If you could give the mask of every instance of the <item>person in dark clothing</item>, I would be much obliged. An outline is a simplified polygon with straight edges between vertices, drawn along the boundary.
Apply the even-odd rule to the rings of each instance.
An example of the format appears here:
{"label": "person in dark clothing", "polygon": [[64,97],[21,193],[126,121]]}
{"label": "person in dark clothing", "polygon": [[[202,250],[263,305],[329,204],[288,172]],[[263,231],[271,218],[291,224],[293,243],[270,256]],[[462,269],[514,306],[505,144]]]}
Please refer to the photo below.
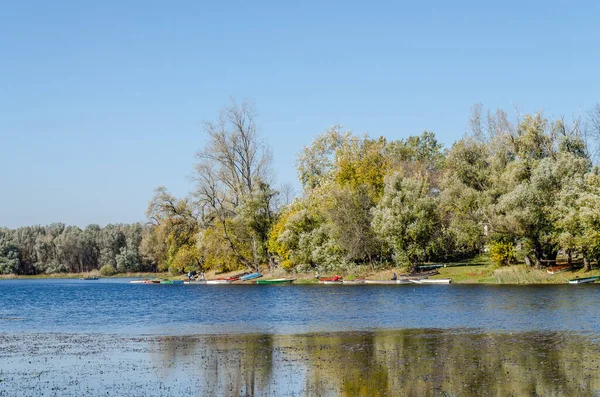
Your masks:
{"label": "person in dark clothing", "polygon": [[391,280],[397,280],[397,274],[394,272]]}

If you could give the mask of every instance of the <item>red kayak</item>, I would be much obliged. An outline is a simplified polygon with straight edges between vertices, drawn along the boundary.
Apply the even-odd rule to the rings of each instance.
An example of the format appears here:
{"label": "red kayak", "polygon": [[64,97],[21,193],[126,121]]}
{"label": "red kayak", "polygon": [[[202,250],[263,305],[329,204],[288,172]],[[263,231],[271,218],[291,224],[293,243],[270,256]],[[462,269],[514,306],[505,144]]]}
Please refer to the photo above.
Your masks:
{"label": "red kayak", "polygon": [[337,275],[336,276],[330,277],[319,277],[319,281],[339,281],[343,278]]}

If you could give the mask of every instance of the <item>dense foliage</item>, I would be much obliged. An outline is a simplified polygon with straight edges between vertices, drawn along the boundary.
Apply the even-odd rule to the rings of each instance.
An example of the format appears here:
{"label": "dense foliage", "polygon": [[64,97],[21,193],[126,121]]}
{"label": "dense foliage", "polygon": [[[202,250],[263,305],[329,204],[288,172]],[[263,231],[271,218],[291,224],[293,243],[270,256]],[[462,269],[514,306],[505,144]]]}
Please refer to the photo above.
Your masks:
{"label": "dense foliage", "polygon": [[271,157],[267,146],[261,141],[255,121],[256,112],[250,104],[233,104],[225,108],[215,122],[205,123],[206,144],[198,153],[194,174],[195,192],[185,199],[172,196],[165,187],[157,188],[147,210],[148,224],[89,226],[84,229],[58,224],[20,228],[16,230],[0,229],[0,273],[35,274],[57,272],[81,272],[103,267],[105,273],[150,270],[166,271],[258,269],[260,265],[279,266],[288,270],[349,270],[362,266],[373,269],[392,266],[413,268],[420,262],[456,260],[488,251],[495,262],[504,265],[520,262],[539,267],[562,252],[569,258],[580,256],[588,269],[591,262],[600,260],[600,173],[592,160],[600,132],[600,105],[591,111],[586,127],[579,119],[568,125],[562,118],[551,120],[540,114],[518,115],[513,122],[503,110],[484,113],[480,104],[473,108],[470,131],[446,150],[431,131],[391,142],[383,137],[358,136],[335,125],[298,154],[297,166],[303,194],[293,200],[288,186],[276,190],[272,185]]}
{"label": "dense foliage", "polygon": [[59,273],[78,273],[96,270],[103,266],[108,266],[120,272],[153,271],[157,268],[150,254],[143,249],[142,241],[150,236],[151,229],[140,224],[110,224],[102,228],[97,225],[89,225],[83,230],[78,227],[56,223],[46,226],[36,226],[22,227],[14,230],[0,229],[0,274],[21,274],[25,275]]}

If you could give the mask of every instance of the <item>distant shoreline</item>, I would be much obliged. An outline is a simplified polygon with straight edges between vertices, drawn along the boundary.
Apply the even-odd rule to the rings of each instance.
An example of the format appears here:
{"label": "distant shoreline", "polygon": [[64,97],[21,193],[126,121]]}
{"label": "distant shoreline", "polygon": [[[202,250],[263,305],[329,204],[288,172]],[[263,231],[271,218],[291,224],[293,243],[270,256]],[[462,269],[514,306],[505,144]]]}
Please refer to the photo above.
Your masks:
{"label": "distant shoreline", "polygon": [[[582,269],[577,269],[554,274],[549,274],[546,269],[535,269],[522,264],[502,267],[487,264],[483,265],[454,266],[438,268],[439,274],[429,277],[433,279],[442,278],[451,278],[453,284],[527,285],[536,284],[566,284],[570,279],[594,276],[600,276],[600,269],[596,269],[586,272]],[[42,275],[0,275],[0,280],[17,279],[23,280],[32,279],[77,279],[94,275],[103,278],[113,279],[118,278],[155,278],[186,279],[183,275],[173,276],[168,273],[123,273],[108,277],[99,276],[96,271],[88,273],[70,273]],[[399,276],[403,273],[395,268],[376,272],[348,273],[323,272],[321,276],[339,275],[345,279],[390,280],[394,272]],[[295,280],[294,284],[310,284],[317,283],[314,272],[297,273],[289,272],[278,269],[272,272],[268,271],[263,272],[263,279],[278,278],[291,278]],[[240,273],[241,271],[217,274],[213,271],[206,272],[206,279],[213,279],[227,277]],[[236,281],[235,283],[251,284],[252,280],[247,282]]]}

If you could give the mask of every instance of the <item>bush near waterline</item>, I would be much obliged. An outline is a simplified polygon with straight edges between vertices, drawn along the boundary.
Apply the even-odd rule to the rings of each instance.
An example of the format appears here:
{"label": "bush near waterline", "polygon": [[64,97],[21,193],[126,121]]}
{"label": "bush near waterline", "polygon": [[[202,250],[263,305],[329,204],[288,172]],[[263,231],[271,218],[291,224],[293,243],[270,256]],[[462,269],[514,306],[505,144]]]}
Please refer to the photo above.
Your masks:
{"label": "bush near waterline", "polygon": [[104,277],[109,277],[114,275],[117,273],[116,269],[112,266],[107,264],[102,266],[99,271],[100,271],[100,275]]}

